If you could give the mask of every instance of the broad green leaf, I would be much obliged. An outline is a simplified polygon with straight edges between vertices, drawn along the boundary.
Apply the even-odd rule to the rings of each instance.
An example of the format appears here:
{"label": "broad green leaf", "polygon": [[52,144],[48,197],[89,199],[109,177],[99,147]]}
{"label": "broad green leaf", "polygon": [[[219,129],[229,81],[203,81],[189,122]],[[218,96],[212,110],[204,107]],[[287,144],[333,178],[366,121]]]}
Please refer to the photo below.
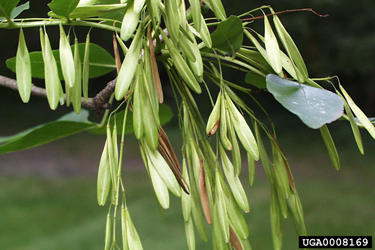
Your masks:
{"label": "broad green leaf", "polygon": [[230,53],[233,55],[240,49],[243,41],[243,26],[241,20],[236,16],[231,15],[227,20],[223,21],[218,25],[216,30],[211,34],[212,44],[213,47]]}
{"label": "broad green leaf", "polygon": [[48,4],[48,5],[53,12],[57,15],[70,18],[69,17],[69,14],[76,8],[79,2],[79,0],[53,0],[52,2]]}
{"label": "broad green leaf", "polygon": [[[76,7],[68,16],[72,19],[79,18],[94,17],[112,13],[116,12],[120,10],[124,10],[127,5],[128,4],[109,4],[105,5],[100,5],[86,6]],[[60,16],[51,11],[47,14],[52,17],[57,17]]]}
{"label": "broad green leaf", "polygon": [[348,104],[358,119],[366,129],[373,138],[375,139],[375,128],[374,126],[368,118],[362,111],[354,102],[352,99],[341,85],[340,84],[340,89],[345,97],[346,100]]}
{"label": "broad green leaf", "polygon": [[[14,8],[10,15],[10,19],[14,19],[19,15],[25,10],[28,10],[30,7],[29,1],[25,3]],[[6,20],[6,18],[5,17],[1,17],[2,15],[0,12],[0,21]],[[16,2],[15,0],[14,2]]]}
{"label": "broad green leaf", "polygon": [[326,125],[323,125],[320,129],[321,134],[325,144],[328,152],[333,164],[336,169],[336,170],[340,170],[340,162],[337,150],[331,135]]}
{"label": "broad green leaf", "polygon": [[335,121],[343,115],[343,111],[344,105],[342,99],[337,95],[329,91],[305,85],[301,85],[295,82],[283,79],[275,75],[269,74],[266,79],[267,84],[267,88],[274,97],[279,102],[288,110],[296,115],[309,127],[315,129],[319,128],[325,124]]}
{"label": "broad green leaf", "polygon": [[87,120],[89,112],[83,109],[79,115],[73,113],[73,112],[66,115],[57,120],[41,125],[35,127],[19,133],[12,136],[0,139],[0,141],[5,144],[0,145],[0,154],[8,153],[22,150],[38,146],[61,138],[74,134],[87,130],[94,128],[96,124]]}
{"label": "broad green leaf", "polygon": [[5,17],[7,19],[11,19],[11,16],[12,12],[15,8],[19,2],[19,0],[1,0],[0,3],[0,15],[1,17]]}
{"label": "broad green leaf", "polygon": [[[163,104],[162,103],[159,107],[159,111],[160,125],[165,125],[163,124],[169,123],[173,116],[173,114],[171,110],[167,105]],[[111,118],[110,123],[113,125],[115,121],[117,125],[117,133],[121,135],[123,121],[124,111],[122,111],[117,113],[115,117],[113,115]],[[128,115],[127,117],[126,124],[126,133],[133,133],[133,119],[132,115]],[[106,128],[95,128],[89,131],[96,134],[105,134],[106,132]],[[113,120],[115,119],[116,121]]]}
{"label": "broad green leaf", "polygon": [[[89,72],[89,77],[92,78],[101,76],[106,74],[110,72],[116,68],[114,58],[104,49],[98,45],[90,43],[89,49],[90,53]],[[44,64],[42,54],[42,52],[31,52],[30,55],[31,64],[32,72],[32,77],[39,78],[44,78]],[[55,57],[58,68],[60,80],[63,80],[63,76],[61,70],[60,61],[59,50],[53,50],[53,56]],[[15,73],[16,58],[14,57],[7,60],[6,63],[7,67]],[[79,45],[80,57],[82,63],[84,60],[85,43],[80,43]],[[70,46],[73,52],[74,45]]]}

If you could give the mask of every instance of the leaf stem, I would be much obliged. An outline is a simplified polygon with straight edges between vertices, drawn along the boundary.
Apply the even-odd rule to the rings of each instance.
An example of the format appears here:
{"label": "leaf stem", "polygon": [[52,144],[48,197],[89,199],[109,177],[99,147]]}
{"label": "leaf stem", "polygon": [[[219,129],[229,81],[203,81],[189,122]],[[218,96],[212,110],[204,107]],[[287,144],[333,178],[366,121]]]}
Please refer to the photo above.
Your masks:
{"label": "leaf stem", "polygon": [[[38,21],[28,21],[32,19],[15,19],[12,23],[6,22],[1,22],[0,24],[0,28],[12,29],[23,28],[27,28],[45,26],[56,26],[60,24],[67,25],[67,24],[73,26],[83,26],[97,28],[110,31],[116,32],[120,32],[120,28],[114,26],[101,23],[82,20],[77,19],[75,20],[68,20],[70,21],[59,19],[48,19],[36,18],[32,20],[40,20]],[[113,20],[106,20],[109,21],[113,22]]]}

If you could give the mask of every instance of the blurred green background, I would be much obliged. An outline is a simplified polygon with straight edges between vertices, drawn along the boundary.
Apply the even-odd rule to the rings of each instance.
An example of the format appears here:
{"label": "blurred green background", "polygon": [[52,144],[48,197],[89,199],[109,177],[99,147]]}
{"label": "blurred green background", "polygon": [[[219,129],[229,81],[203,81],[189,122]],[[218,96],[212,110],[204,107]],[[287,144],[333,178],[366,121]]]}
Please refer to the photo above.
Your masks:
{"label": "blurred green background", "polygon": [[[107,208],[98,206],[96,200],[96,174],[105,137],[83,133],[32,149],[0,156],[0,250],[89,249],[104,249],[104,230]],[[375,142],[366,131],[362,131],[365,148],[365,157],[357,150],[349,124],[341,120],[329,125],[341,158],[342,168],[338,173],[332,166],[319,132],[305,127],[298,118],[284,110],[266,92],[256,96],[269,112],[276,127],[279,141],[289,161],[304,209],[308,235],[375,235],[375,167]],[[339,75],[342,84],[368,116],[375,116],[375,14],[375,2],[367,0],[345,1],[334,0],[316,1],[223,1],[228,15],[237,14],[264,5],[271,5],[276,11],[300,8],[312,8],[320,14],[330,14],[326,19],[307,12],[297,12],[280,15],[281,20],[292,36],[306,61],[311,76],[320,77],[331,75]],[[131,134],[126,139],[123,175],[129,209],[145,249],[187,249],[180,200],[173,197],[170,209],[164,212],[162,222],[151,185],[141,161],[136,140]],[[71,110],[63,107],[54,112],[50,111],[46,100],[32,96],[30,104],[23,104],[17,93],[8,89],[0,88],[0,136],[8,135],[56,118]],[[254,187],[248,187],[247,166],[243,166],[242,179],[248,195],[251,211],[246,217],[250,231],[250,239],[253,249],[272,249],[269,210],[270,187],[260,164],[258,164]],[[5,65],[5,59],[15,56],[18,37],[18,30],[0,30],[0,75],[16,77]],[[283,224],[284,249],[298,249],[298,240],[291,222],[286,219]],[[46,16],[48,9],[44,1],[32,1],[30,10],[24,13],[22,17],[35,17]],[[95,29],[90,33],[92,41],[108,48],[111,54],[112,33],[102,33]],[[181,142],[176,118],[165,129],[178,153]],[[40,50],[38,29],[24,30],[30,51]],[[114,73],[107,76],[95,79],[91,83],[92,96],[114,77]],[[173,95],[167,83],[164,87],[166,103],[175,109]],[[58,29],[47,28],[53,46],[58,47]],[[211,249],[211,242],[203,243],[196,234],[197,249]],[[203,113],[207,114],[209,105],[205,104],[207,96],[198,97]],[[255,21],[251,26],[263,33],[263,21]],[[242,83],[244,75],[231,74],[231,80]],[[83,29],[82,42],[88,29]],[[92,114],[92,121],[101,121]]]}

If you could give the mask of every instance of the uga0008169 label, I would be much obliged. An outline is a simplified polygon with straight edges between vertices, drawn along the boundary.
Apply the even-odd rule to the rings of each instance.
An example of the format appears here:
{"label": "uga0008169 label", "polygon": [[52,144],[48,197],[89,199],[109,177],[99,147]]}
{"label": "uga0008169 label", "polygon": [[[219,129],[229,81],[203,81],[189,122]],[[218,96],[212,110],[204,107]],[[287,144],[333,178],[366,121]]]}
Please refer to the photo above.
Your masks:
{"label": "uga0008169 label", "polygon": [[372,236],[299,236],[299,248],[365,248],[372,249]]}

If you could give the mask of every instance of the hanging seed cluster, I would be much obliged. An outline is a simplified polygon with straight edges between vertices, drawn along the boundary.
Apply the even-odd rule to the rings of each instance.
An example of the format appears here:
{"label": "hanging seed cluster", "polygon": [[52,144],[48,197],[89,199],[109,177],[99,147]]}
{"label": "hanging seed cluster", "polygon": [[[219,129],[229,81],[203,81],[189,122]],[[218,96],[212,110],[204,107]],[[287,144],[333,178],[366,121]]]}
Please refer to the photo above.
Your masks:
{"label": "hanging seed cluster", "polygon": [[[142,244],[130,216],[125,197],[125,189],[121,179],[123,149],[127,115],[132,116],[134,135],[138,139],[142,158],[160,206],[167,210],[170,206],[170,192],[181,199],[188,249],[195,249],[195,229],[203,241],[209,241],[207,227],[212,227],[212,240],[215,249],[250,249],[249,232],[245,214],[250,212],[250,203],[240,177],[246,153],[249,176],[249,185],[253,185],[255,177],[255,161],[261,161],[271,187],[270,216],[273,242],[275,250],[282,248],[282,218],[291,218],[299,235],[306,235],[302,206],[294,182],[289,164],[278,142],[272,122],[270,129],[257,119],[252,110],[234,91],[244,92],[253,98],[249,89],[225,80],[222,74],[222,66],[248,73],[246,81],[262,89],[266,89],[266,81],[288,77],[300,83],[322,88],[316,82],[310,79],[304,62],[295,44],[276,14],[272,16],[273,24],[264,12],[264,36],[249,28],[236,17],[227,18],[221,0],[189,0],[190,8],[185,7],[185,0],[127,0],[119,4],[77,7],[67,18],[83,18],[92,16],[124,9],[124,15],[114,39],[120,46],[124,55],[123,63],[117,63],[118,75],[113,96],[123,103],[111,113],[110,117],[115,117],[118,109],[126,105],[120,144],[118,140],[118,130],[115,119],[107,119],[107,137],[99,164],[97,187],[97,201],[100,206],[110,203],[106,222],[105,249],[119,249],[116,237],[116,215],[121,214],[121,232],[123,249],[142,249]],[[80,57],[77,37],[72,46],[61,22],[59,26],[60,31],[59,54],[64,89],[61,83],[56,61],[45,26],[40,28],[40,40],[44,66],[45,87],[49,105],[54,110],[60,104],[72,105],[76,113],[80,113],[82,100],[88,102],[90,51],[90,34],[86,38],[83,62]],[[167,135],[161,126],[158,107],[164,100],[163,85],[167,84],[161,81],[157,61],[164,66],[175,97],[179,113],[179,122],[183,140],[181,166]],[[250,40],[253,46],[245,46],[240,43],[236,49],[229,37],[223,35],[225,47],[230,47],[230,53],[212,41],[208,26],[212,25],[203,18],[203,9],[207,7],[212,10],[217,20],[224,22],[240,22],[240,40],[243,34]],[[17,84],[21,98],[25,103],[30,100],[32,76],[30,57],[21,28],[16,60]],[[358,127],[365,127],[375,139],[375,127],[356,105],[340,83],[337,93],[343,101],[346,113],[345,117],[350,121],[359,149],[363,154],[363,146]],[[335,168],[340,168],[337,150],[327,127],[323,125],[320,130]],[[206,89],[213,108],[208,118],[202,117],[193,95],[200,94]],[[270,141],[272,152],[270,160],[262,139],[262,130]],[[206,80],[210,80],[218,89],[217,97],[213,98]],[[261,11],[270,7],[260,7]],[[252,11],[241,16],[251,15]],[[279,40],[284,49],[280,49]],[[89,26],[90,20],[84,24]]]}

